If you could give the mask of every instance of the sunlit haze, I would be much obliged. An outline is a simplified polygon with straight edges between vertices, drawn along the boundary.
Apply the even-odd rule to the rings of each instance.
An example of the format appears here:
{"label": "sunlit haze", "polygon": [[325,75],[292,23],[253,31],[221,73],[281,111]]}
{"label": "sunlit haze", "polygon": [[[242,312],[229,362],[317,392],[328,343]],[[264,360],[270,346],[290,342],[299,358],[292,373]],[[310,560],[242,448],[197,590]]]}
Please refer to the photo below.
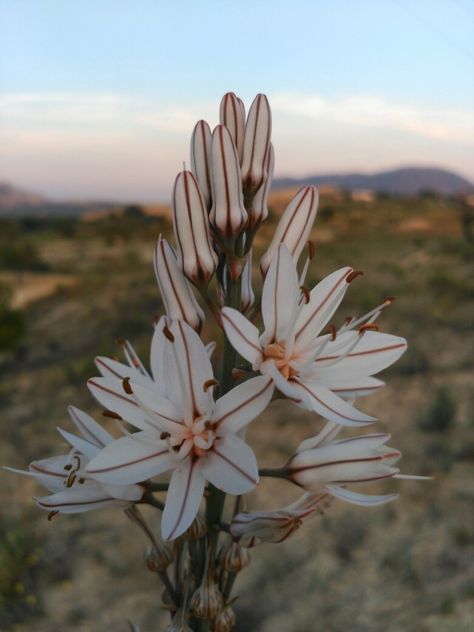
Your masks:
{"label": "sunlit haze", "polygon": [[276,174],[297,176],[334,172],[368,172],[411,165],[444,167],[474,181],[474,2],[470,0],[357,0],[238,1],[131,1],[85,0],[80,3],[39,0],[0,0],[0,148],[0,180],[55,198],[108,199],[134,201],[167,200],[175,174],[189,158],[189,138],[193,125],[200,117],[217,124],[219,99],[228,90],[236,91],[248,105],[258,91],[269,95],[274,115],[274,141],[277,159]]}

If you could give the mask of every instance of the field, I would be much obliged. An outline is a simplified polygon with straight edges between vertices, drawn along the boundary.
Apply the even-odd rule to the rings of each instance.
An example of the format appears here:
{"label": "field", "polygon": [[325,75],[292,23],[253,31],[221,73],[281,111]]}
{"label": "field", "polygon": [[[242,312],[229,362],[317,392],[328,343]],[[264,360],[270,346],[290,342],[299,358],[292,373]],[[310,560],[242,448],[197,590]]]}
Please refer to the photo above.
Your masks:
{"label": "field", "polygon": [[[389,295],[397,298],[380,320],[381,330],[406,336],[410,347],[400,362],[382,375],[388,386],[358,404],[380,419],[377,427],[392,434],[391,445],[403,450],[402,470],[407,473],[432,475],[432,482],[392,481],[372,490],[398,490],[401,498],[389,505],[370,509],[358,508],[336,501],[323,515],[311,520],[284,544],[260,546],[251,551],[252,565],[241,574],[237,595],[238,632],[380,632],[467,632],[474,629],[474,429],[473,354],[474,332],[474,249],[457,203],[429,195],[407,199],[383,197],[370,202],[356,202],[344,193],[324,195],[313,235],[317,247],[309,284],[347,263],[365,274],[353,284],[339,313],[341,318],[366,311]],[[32,459],[60,453],[65,448],[55,426],[70,428],[65,408],[70,402],[101,418],[84,382],[96,372],[92,361],[97,354],[119,355],[116,338],[129,338],[146,360],[153,318],[162,308],[151,265],[153,245],[159,233],[170,234],[167,218],[135,211],[85,222],[77,220],[3,220],[0,229],[0,343],[4,345],[0,355],[0,464],[23,468]],[[31,499],[41,489],[31,480],[2,471],[0,493],[0,630],[22,632],[129,630],[128,619],[142,626],[141,632],[165,630],[168,613],[158,610],[161,588],[142,562],[144,542],[119,512],[105,511],[47,520],[47,514],[36,509]],[[299,440],[318,427],[310,416],[289,404],[273,403],[268,412],[250,426],[249,438],[262,466],[281,465]],[[264,482],[251,500],[253,508],[277,508],[296,495],[293,488],[280,482]],[[262,252],[289,192],[280,192],[272,198],[273,214],[260,233],[256,248]],[[215,333],[208,321],[203,337],[210,341]]]}

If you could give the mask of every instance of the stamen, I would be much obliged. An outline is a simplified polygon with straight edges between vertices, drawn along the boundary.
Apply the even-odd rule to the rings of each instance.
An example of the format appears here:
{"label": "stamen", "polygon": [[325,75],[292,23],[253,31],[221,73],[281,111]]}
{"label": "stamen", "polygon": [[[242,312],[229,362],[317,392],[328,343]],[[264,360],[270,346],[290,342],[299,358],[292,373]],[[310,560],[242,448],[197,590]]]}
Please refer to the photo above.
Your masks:
{"label": "stamen", "polygon": [[301,284],[300,289],[303,295],[305,304],[308,304],[310,300],[310,291],[306,286],[302,285]]}
{"label": "stamen", "polygon": [[315,252],[315,245],[313,241],[312,240],[308,240],[307,244],[308,254],[309,259],[311,260],[314,258]]}
{"label": "stamen", "polygon": [[82,485],[83,484],[85,483],[85,479],[82,477],[78,479],[78,483]]}
{"label": "stamen", "polygon": [[72,469],[72,464],[68,464],[64,466],[64,470],[68,471]]}
{"label": "stamen", "polygon": [[331,335],[331,341],[335,341],[337,336],[337,332],[336,328],[333,324],[329,324],[331,325],[328,325],[327,330]]}
{"label": "stamen", "polygon": [[381,302],[385,305],[389,305],[393,303],[396,299],[396,297],[392,296],[388,297],[387,297]]}
{"label": "stamen", "polygon": [[236,368],[232,369],[232,376],[235,381],[239,380],[247,376],[248,373],[249,372],[242,369],[241,369]]}
{"label": "stamen", "polygon": [[347,275],[346,280],[347,283],[350,283],[356,278],[363,275],[363,272],[361,271],[357,271],[353,270],[352,272]]}
{"label": "stamen", "polygon": [[212,378],[203,383],[203,391],[206,392],[207,392],[207,390],[211,388],[219,385],[219,384],[218,380]]}
{"label": "stamen", "polygon": [[363,334],[366,331],[379,331],[379,326],[374,323],[365,323],[359,327],[359,334]]}
{"label": "stamen", "polygon": [[67,488],[71,488],[73,485],[76,479],[76,475],[75,474],[71,472],[69,476],[67,477],[66,482],[66,486]]}
{"label": "stamen", "polygon": [[134,393],[130,384],[130,379],[131,378],[127,377],[123,379],[122,384],[125,393],[130,395]]}
{"label": "stamen", "polygon": [[51,521],[54,517],[55,516],[60,512],[56,510],[48,513],[48,521]]}
{"label": "stamen", "polygon": [[173,343],[175,341],[175,337],[174,336],[167,325],[166,324],[163,328],[163,332],[165,336],[169,341]]}
{"label": "stamen", "polygon": [[160,439],[163,440],[167,439],[171,436],[169,432],[162,432],[160,435]]}
{"label": "stamen", "polygon": [[113,411],[105,409],[102,413],[103,416],[106,417],[122,421],[123,419],[122,417]]}

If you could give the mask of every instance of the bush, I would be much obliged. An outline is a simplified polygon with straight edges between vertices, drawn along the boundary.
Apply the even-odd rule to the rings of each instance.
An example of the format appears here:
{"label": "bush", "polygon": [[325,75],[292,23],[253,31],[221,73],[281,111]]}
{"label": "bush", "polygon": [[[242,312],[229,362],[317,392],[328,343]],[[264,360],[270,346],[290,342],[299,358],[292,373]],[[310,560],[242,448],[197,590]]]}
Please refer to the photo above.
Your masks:
{"label": "bush", "polygon": [[424,413],[419,417],[418,426],[423,430],[429,432],[444,432],[449,430],[455,422],[456,412],[456,401],[446,387],[442,386],[437,388],[430,405]]}

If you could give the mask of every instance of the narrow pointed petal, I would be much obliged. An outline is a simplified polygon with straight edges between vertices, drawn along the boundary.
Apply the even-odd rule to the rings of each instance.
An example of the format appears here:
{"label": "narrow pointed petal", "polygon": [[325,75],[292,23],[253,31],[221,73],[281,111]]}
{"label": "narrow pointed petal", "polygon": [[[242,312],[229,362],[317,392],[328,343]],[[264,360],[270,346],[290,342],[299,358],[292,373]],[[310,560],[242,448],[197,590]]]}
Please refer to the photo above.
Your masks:
{"label": "narrow pointed petal", "polygon": [[79,431],[86,440],[101,448],[113,441],[113,437],[90,416],[83,411],[74,406],[68,406],[68,412],[73,422]]}
{"label": "narrow pointed petal", "polygon": [[199,509],[205,487],[205,479],[201,471],[201,459],[193,460],[187,457],[173,473],[170,481],[161,523],[162,540],[173,540],[180,536],[192,523]]}
{"label": "narrow pointed petal", "polygon": [[241,277],[241,296],[240,309],[243,314],[248,313],[255,301],[255,296],[252,285],[252,249],[247,258]]}
{"label": "narrow pointed petal", "polygon": [[308,303],[302,306],[298,316],[295,328],[295,350],[303,350],[313,343],[315,339],[331,318],[341,302],[349,285],[347,279],[352,271],[351,267],[345,267],[329,275],[316,285],[310,293]]}
{"label": "narrow pointed petal", "polygon": [[90,442],[83,438],[73,434],[60,428],[57,428],[58,431],[67,443],[69,443],[76,451],[90,459],[92,458],[102,449],[95,444]]}
{"label": "narrow pointed petal", "polygon": [[207,210],[209,210],[212,204],[211,187],[211,166],[210,162],[211,156],[211,138],[212,136],[210,128],[206,121],[200,120],[196,125],[193,131],[191,139],[191,168],[200,188]]}
{"label": "narrow pointed petal", "polygon": [[144,430],[152,428],[144,413],[132,397],[124,392],[122,381],[114,378],[97,377],[88,380],[87,384],[89,389],[94,397],[104,408],[117,414],[122,419],[126,421],[140,429]]}
{"label": "narrow pointed petal", "polygon": [[268,249],[261,259],[260,264],[262,274],[265,276],[275,252],[281,243],[285,244],[289,250],[296,264],[303,249],[307,242],[316,216],[318,204],[318,194],[314,186],[309,186],[301,189],[291,201],[283,213],[279,221],[271,243]]}
{"label": "narrow pointed petal", "polygon": [[173,192],[173,223],[176,241],[178,245],[178,262],[186,277],[196,285],[207,285],[215,270],[217,263],[217,256],[213,249],[210,234],[208,215],[207,210],[198,185],[192,173],[188,171],[180,172],[176,179]]}
{"label": "narrow pointed petal", "polygon": [[95,364],[103,377],[110,377],[122,380],[126,378],[134,379],[134,381],[145,384],[150,384],[151,382],[150,378],[142,374],[142,372],[135,368],[105,356],[99,356],[95,358]]}
{"label": "narrow pointed petal", "polygon": [[249,212],[249,229],[255,230],[264,222],[268,215],[268,198],[270,191],[273,178],[274,168],[274,149],[272,144],[270,142],[265,162],[264,175],[264,179],[253,198]]}
{"label": "narrow pointed petal", "polygon": [[247,221],[247,213],[245,209],[242,190],[242,179],[239,161],[233,141],[229,131],[225,126],[220,125],[215,128],[212,137],[212,148],[211,159],[212,169],[211,173],[212,195],[212,206],[209,217],[210,221],[216,232],[226,239],[234,238],[244,231]]}
{"label": "narrow pointed petal", "polygon": [[227,337],[234,348],[240,355],[251,363],[254,368],[258,368],[263,358],[262,351],[259,341],[259,334],[258,330],[248,319],[235,309],[226,307],[221,310],[223,326]]}
{"label": "narrow pointed petal", "polygon": [[235,435],[229,434],[216,441],[208,456],[204,457],[202,469],[203,475],[216,487],[230,494],[243,494],[253,490],[259,481],[258,469],[254,453],[244,441]]}
{"label": "narrow pointed petal", "polygon": [[216,346],[216,342],[213,341],[205,345],[206,351],[210,360],[215,350]]}
{"label": "narrow pointed petal", "polygon": [[272,122],[270,106],[267,97],[263,94],[258,94],[255,98],[250,108],[246,122],[242,166],[242,175],[244,186],[247,190],[253,193],[260,187],[264,179],[265,169],[265,162],[271,137]]}
{"label": "narrow pointed petal", "polygon": [[375,418],[359,411],[348,403],[333,393],[323,385],[314,382],[308,383],[300,379],[293,381],[293,385],[300,395],[308,408],[319,414],[329,420],[347,426],[356,426],[365,425],[375,422]]}
{"label": "narrow pointed petal", "polygon": [[230,92],[225,94],[221,101],[220,108],[220,124],[225,126],[229,131],[236,148],[240,164],[242,162],[244,142],[245,124],[245,109],[241,100],[233,93]]}
{"label": "narrow pointed petal", "polygon": [[119,485],[139,482],[158,475],[174,467],[178,462],[177,458],[170,453],[167,443],[146,432],[138,432],[133,435],[120,438],[107,446],[94,458],[90,461],[86,469],[87,474],[96,480],[106,483]]}
{"label": "narrow pointed petal", "polygon": [[327,422],[321,432],[317,435],[313,437],[306,439],[299,444],[296,451],[301,452],[307,450],[316,448],[325,445],[336,437],[339,432],[341,428],[340,424],[333,422]]}
{"label": "narrow pointed petal", "polygon": [[384,382],[375,378],[362,376],[350,378],[344,377],[339,378],[333,371],[328,378],[321,369],[319,379],[320,383],[328,388],[340,397],[344,399],[348,399],[357,398],[371,394],[386,384]]}
{"label": "narrow pointed petal", "polygon": [[271,400],[274,388],[272,380],[264,376],[252,378],[234,388],[222,397],[217,400],[214,410],[212,422],[216,427],[217,436],[222,436],[228,433],[235,434],[255,418],[267,407]]}
{"label": "narrow pointed petal", "polygon": [[168,432],[173,436],[181,437],[185,432],[185,427],[183,423],[183,417],[180,410],[169,400],[159,395],[154,391],[133,382],[130,385],[132,389],[134,399],[142,409],[151,423],[158,429],[164,432]]}
{"label": "narrow pointed petal", "polygon": [[113,506],[125,508],[130,505],[129,501],[120,500],[111,498],[101,486],[97,485],[65,490],[51,495],[35,499],[37,506],[48,511],[58,511],[62,513],[78,513]]}
{"label": "narrow pointed petal", "polygon": [[326,489],[334,496],[349,503],[362,506],[375,506],[385,504],[398,498],[400,494],[374,495],[370,495],[354,492],[339,486],[331,485],[327,485]]}
{"label": "narrow pointed petal", "polygon": [[161,372],[163,371],[164,351],[166,339],[163,333],[163,328],[171,326],[171,319],[166,316],[162,316],[156,324],[155,327],[151,343],[150,354],[150,366],[154,382],[161,392],[162,385],[160,379]]}
{"label": "narrow pointed petal", "polygon": [[260,340],[262,347],[274,342],[287,341],[293,329],[298,306],[299,292],[298,278],[296,268],[290,253],[285,245],[281,245],[276,252],[269,269],[264,283],[262,295],[262,315],[265,327],[265,331]]}
{"label": "narrow pointed petal", "polygon": [[63,456],[58,456],[31,462],[28,471],[4,466],[5,470],[25,476],[29,476],[34,478],[51,492],[63,491],[67,472],[64,468],[70,462],[68,454]]}
{"label": "narrow pointed petal", "polygon": [[143,486],[134,484],[132,485],[121,485],[101,484],[102,488],[112,497],[116,499],[124,500],[129,501],[136,501],[140,500],[143,496],[145,489]]}
{"label": "narrow pointed petal", "polygon": [[199,332],[204,321],[204,313],[198,304],[189,283],[182,273],[179,267],[173,250],[168,242],[164,239],[160,237],[156,245],[154,257],[154,265],[155,273],[167,315],[172,319],[181,319],[185,321],[194,329]]}

